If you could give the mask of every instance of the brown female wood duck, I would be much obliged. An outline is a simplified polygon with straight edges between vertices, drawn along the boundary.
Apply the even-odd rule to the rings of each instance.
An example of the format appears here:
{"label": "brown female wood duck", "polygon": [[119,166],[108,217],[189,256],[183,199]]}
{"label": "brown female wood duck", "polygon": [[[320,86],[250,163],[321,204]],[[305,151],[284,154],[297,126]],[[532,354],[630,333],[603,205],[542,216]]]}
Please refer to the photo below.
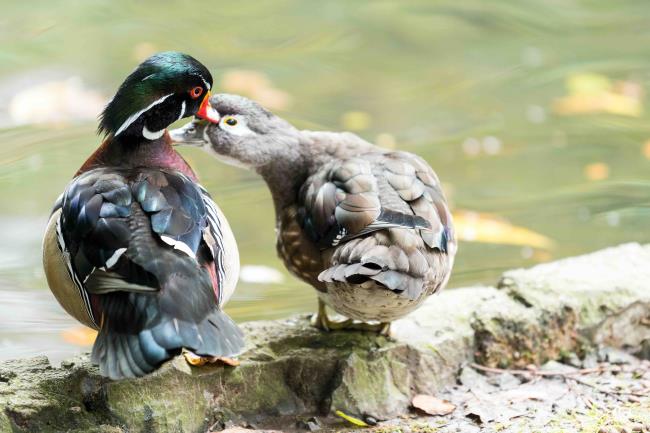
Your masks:
{"label": "brown female wood duck", "polygon": [[[415,309],[424,299],[442,288],[450,276],[456,250],[456,242],[450,213],[437,176],[426,162],[414,154],[381,149],[350,133],[300,131],[252,101],[235,95],[214,95],[211,104],[220,117],[219,123],[193,122],[171,133],[174,142],[203,145],[220,159],[253,169],[264,178],[272,194],[276,212],[278,254],[291,272],[314,287],[319,295],[319,312],[314,319],[315,324],[323,329],[356,328],[388,332],[389,323]],[[334,322],[327,317],[325,305],[355,321]],[[372,326],[366,322],[380,322]]]}
{"label": "brown female wood duck", "polygon": [[99,365],[101,373],[112,378],[141,376],[155,370],[161,363],[184,350],[188,351],[188,360],[200,364],[204,358],[227,358],[237,355],[243,348],[243,334],[221,308],[235,289],[239,265],[237,247],[227,221],[206,190],[199,185],[192,169],[172,147],[166,128],[177,119],[195,115],[209,118],[214,114],[208,102],[212,78],[208,70],[194,58],[177,52],[163,52],[150,57],[128,76],[101,115],[99,132],[106,134],[105,140],[75,175],[56,204],[45,234],[43,263],[50,288],[66,311],[82,323],[99,330],[92,352],[92,360]]}

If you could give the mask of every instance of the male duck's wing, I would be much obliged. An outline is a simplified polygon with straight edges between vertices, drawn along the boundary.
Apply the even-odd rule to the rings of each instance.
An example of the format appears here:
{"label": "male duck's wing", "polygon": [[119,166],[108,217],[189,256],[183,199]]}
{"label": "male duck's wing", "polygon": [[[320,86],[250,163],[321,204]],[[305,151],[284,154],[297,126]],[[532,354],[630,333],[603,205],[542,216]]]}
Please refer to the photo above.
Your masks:
{"label": "male duck's wing", "polygon": [[[59,228],[62,251],[68,255],[71,275],[86,293],[100,296],[104,325],[93,350],[93,360],[99,363],[101,371],[112,377],[127,377],[146,373],[184,347],[203,355],[218,356],[233,356],[243,348],[242,334],[230,319],[218,309],[219,287],[211,277],[210,267],[215,265],[211,253],[216,247],[205,242],[204,235],[210,224],[204,196],[197,184],[178,172],[159,170],[142,170],[136,175],[105,169],[96,169],[78,176],[67,189],[63,201]],[[143,296],[144,291],[156,296]]]}
{"label": "male duck's wing", "polygon": [[[173,266],[183,262],[197,263],[197,254],[200,250],[203,232],[207,225],[207,213],[199,188],[180,173],[149,170],[141,172],[134,178],[128,179],[124,174],[106,169],[96,169],[78,176],[69,186],[63,199],[59,231],[64,248],[69,255],[74,277],[89,291],[100,293],[116,290],[157,291],[169,273],[174,273]],[[168,249],[164,243],[183,254],[177,255],[182,259],[170,262],[159,253]],[[111,279],[119,279],[113,283],[113,287],[107,282]],[[127,282],[132,286],[121,286]]]}

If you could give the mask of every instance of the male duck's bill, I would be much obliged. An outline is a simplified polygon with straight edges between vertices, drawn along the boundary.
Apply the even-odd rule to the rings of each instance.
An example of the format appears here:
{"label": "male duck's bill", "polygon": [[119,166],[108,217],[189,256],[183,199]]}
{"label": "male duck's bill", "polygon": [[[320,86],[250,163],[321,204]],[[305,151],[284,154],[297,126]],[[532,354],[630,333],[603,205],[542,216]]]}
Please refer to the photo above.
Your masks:
{"label": "male duck's bill", "polygon": [[208,91],[205,96],[196,114],[196,116],[202,119],[216,123],[220,122],[220,117],[218,112],[212,107],[209,101],[212,93]]}

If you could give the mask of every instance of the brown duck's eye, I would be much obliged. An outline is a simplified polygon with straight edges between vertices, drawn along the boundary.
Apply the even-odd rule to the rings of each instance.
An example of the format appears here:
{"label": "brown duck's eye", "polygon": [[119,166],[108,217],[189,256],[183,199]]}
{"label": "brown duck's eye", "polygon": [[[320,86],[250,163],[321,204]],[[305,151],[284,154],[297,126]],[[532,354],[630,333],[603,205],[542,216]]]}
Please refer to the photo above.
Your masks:
{"label": "brown duck's eye", "polygon": [[232,126],[233,126],[237,125],[238,121],[233,117],[227,117],[224,121],[227,125]]}
{"label": "brown duck's eye", "polygon": [[192,98],[195,99],[199,97],[203,92],[203,88],[199,86],[195,86],[197,87],[192,88],[189,93]]}

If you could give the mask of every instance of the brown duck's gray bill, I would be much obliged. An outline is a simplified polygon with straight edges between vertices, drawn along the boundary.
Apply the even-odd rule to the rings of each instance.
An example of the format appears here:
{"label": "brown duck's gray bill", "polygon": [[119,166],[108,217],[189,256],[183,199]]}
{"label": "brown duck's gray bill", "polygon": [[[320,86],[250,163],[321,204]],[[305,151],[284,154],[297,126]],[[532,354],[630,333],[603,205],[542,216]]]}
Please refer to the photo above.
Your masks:
{"label": "brown duck's gray bill", "polygon": [[172,141],[174,145],[179,145],[202,146],[209,143],[205,137],[205,131],[209,123],[208,121],[195,119],[182,127],[169,131]]}

